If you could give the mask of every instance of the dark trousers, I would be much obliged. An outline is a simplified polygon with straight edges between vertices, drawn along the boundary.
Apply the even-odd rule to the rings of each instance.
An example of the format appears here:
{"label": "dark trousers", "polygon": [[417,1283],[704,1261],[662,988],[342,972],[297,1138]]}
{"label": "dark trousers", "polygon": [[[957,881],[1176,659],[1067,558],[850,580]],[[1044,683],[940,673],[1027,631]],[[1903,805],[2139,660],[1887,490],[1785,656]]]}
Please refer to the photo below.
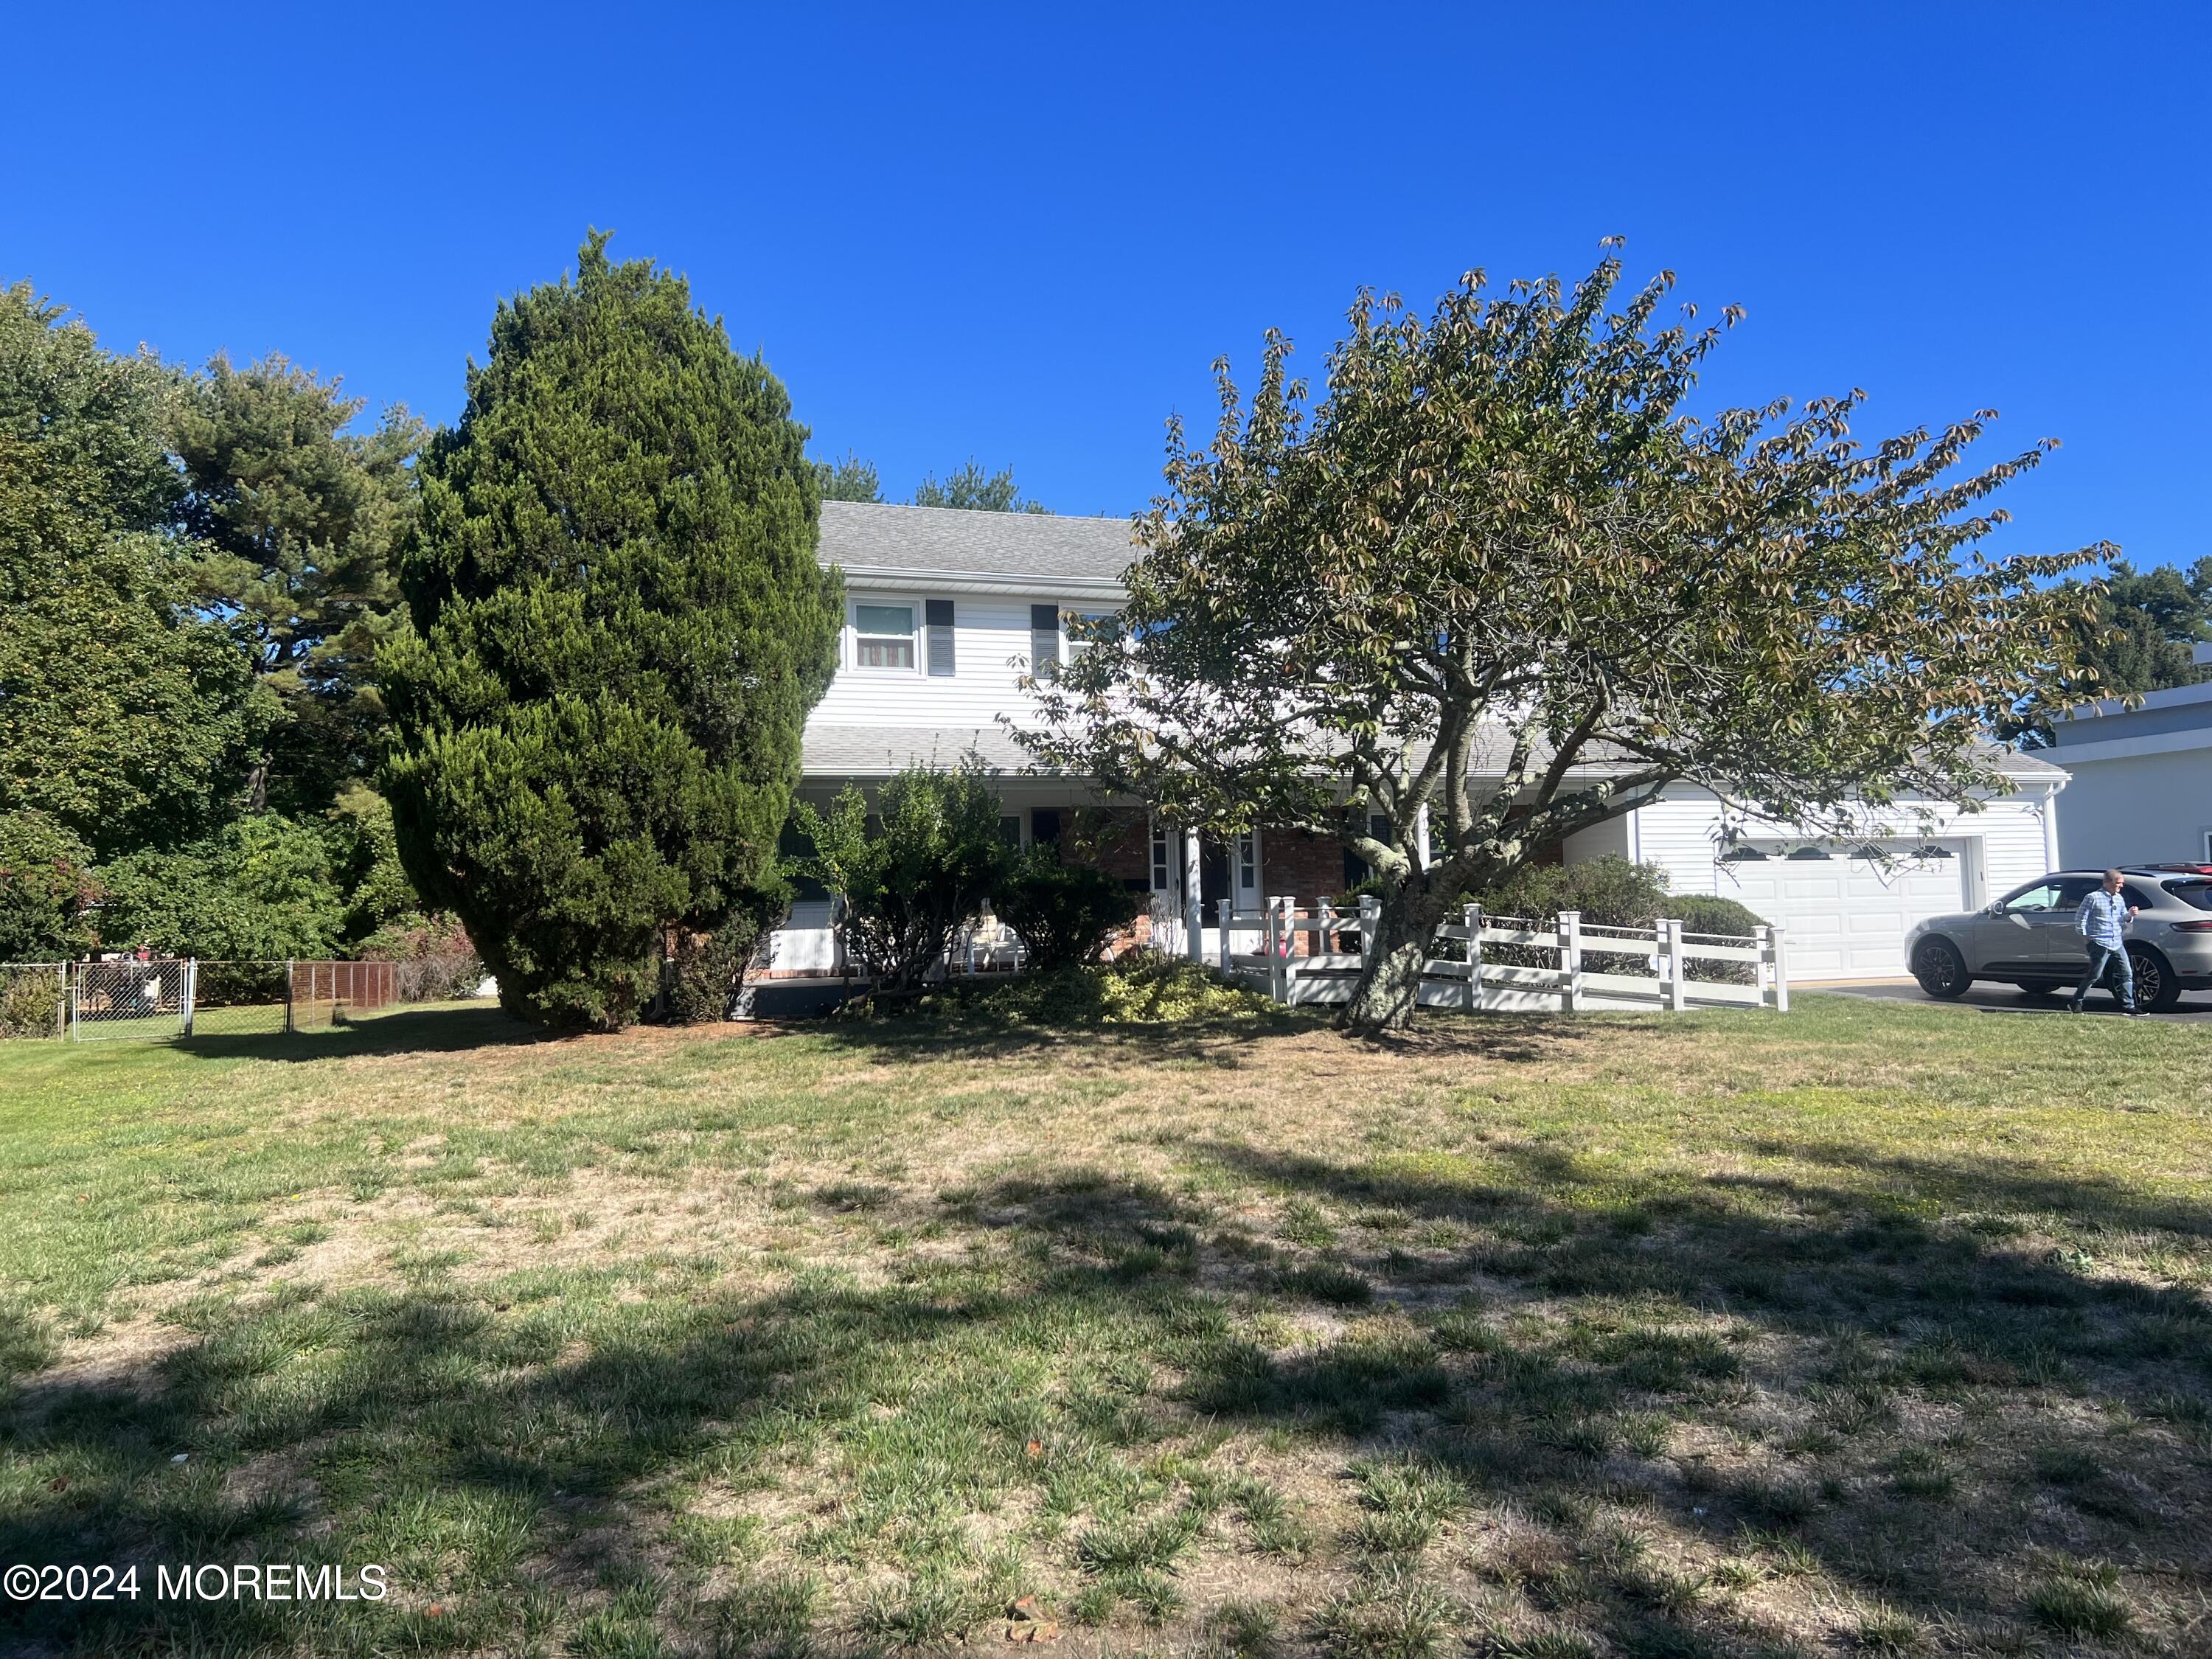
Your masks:
{"label": "dark trousers", "polygon": [[2104,981],[2108,972],[2117,971],[2117,981],[2112,993],[2123,1009],[2131,1012],[2134,1009],[2134,985],[2132,966],[2124,948],[2104,946],[2093,943],[2088,945],[2088,966],[2072,999],[2072,1006],[2080,1009],[2091,988]]}

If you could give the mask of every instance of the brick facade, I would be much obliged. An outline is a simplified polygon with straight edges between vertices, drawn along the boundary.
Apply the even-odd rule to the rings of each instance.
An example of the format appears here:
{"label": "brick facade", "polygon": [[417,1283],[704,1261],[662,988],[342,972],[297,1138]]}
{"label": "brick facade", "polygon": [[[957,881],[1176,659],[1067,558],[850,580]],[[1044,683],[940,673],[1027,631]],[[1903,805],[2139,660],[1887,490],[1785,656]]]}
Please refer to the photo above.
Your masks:
{"label": "brick facade", "polygon": [[1262,830],[1261,840],[1261,880],[1266,898],[1285,894],[1308,906],[1324,897],[1334,899],[1346,890],[1345,852],[1340,843],[1302,832]]}

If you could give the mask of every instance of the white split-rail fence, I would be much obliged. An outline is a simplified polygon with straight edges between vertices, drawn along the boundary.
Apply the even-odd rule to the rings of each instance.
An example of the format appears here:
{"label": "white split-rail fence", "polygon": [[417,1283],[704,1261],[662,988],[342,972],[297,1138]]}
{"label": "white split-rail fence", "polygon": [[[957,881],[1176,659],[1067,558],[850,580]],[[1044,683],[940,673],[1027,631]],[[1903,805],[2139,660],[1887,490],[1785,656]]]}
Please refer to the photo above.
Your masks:
{"label": "white split-rail fence", "polygon": [[[1488,915],[1472,902],[1435,931],[1431,949],[1449,942],[1454,953],[1425,960],[1418,996],[1420,1006],[1468,1012],[1686,1011],[1720,1006],[1789,1010],[1786,939],[1782,927],[1761,925],[1750,936],[1690,933],[1680,920],[1662,918],[1647,929],[1585,925],[1577,911],[1560,912],[1552,921]],[[1369,896],[1354,909],[1321,902],[1307,908],[1279,896],[1258,910],[1236,910],[1227,900],[1218,902],[1218,965],[1224,976],[1260,989],[1285,1005],[1349,1001],[1376,936],[1379,905]],[[1534,966],[1495,960],[1486,950],[1502,945],[1551,953],[1553,966]],[[1587,956],[1643,957],[1650,973],[1628,974],[1586,969]],[[1736,978],[1700,977],[1705,964],[1740,964]],[[1301,934],[1313,941],[1304,955],[1292,943]],[[1358,951],[1339,949],[1347,936],[1357,936]]]}

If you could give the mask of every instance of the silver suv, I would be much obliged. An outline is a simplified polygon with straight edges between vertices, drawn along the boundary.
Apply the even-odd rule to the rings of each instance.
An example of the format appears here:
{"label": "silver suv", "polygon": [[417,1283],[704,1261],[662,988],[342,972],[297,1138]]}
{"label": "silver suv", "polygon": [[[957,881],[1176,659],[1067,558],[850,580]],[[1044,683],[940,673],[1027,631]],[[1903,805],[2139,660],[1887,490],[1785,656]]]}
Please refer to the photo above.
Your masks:
{"label": "silver suv", "polygon": [[[2087,968],[2087,947],[2075,921],[2081,901],[2102,883],[2103,872],[2068,871],[2027,884],[1980,912],[1933,917],[1914,926],[1906,935],[1907,960],[1921,988],[1934,998],[1957,999],[1978,979],[2008,981],[2029,993],[2050,994],[2075,988]],[[2212,988],[2212,864],[2123,866],[2124,902],[2140,911],[2129,927],[2125,946],[2133,969],[2137,1006],[2148,1012],[2171,1009],[2185,989]]]}

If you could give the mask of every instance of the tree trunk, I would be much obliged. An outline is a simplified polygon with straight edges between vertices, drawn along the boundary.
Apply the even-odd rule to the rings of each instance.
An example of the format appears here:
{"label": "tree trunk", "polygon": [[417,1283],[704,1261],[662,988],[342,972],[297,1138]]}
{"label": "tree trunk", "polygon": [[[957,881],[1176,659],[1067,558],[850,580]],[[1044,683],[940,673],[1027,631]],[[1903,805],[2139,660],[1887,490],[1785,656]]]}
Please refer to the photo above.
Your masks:
{"label": "tree trunk", "polygon": [[1410,1025],[1417,1003],[1423,969],[1429,954],[1433,932],[1442,915],[1442,902],[1428,893],[1401,887],[1382,895],[1364,972],[1338,1024],[1346,1030],[1365,1032],[1403,1030]]}

